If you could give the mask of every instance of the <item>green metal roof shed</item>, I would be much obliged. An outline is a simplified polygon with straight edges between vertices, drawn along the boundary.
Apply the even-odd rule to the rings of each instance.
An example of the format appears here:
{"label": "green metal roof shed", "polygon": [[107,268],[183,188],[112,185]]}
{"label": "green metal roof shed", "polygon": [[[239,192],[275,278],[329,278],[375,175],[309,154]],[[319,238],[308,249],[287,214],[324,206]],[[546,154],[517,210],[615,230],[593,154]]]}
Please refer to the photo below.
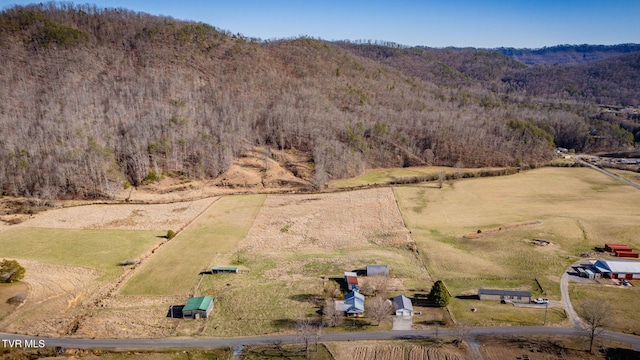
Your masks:
{"label": "green metal roof shed", "polygon": [[183,309],[183,316],[186,318],[204,318],[208,317],[210,313],[213,308],[214,304],[213,298],[210,296],[202,296],[188,299]]}

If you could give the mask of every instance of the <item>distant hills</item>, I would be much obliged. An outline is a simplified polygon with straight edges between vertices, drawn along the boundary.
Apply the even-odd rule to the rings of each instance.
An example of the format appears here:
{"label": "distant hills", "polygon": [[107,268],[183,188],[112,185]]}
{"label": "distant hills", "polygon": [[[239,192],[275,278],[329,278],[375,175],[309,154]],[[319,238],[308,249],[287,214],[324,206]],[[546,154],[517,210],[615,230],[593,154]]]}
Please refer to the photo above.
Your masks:
{"label": "distant hills", "polygon": [[528,65],[557,64],[578,64],[606,59],[608,58],[640,51],[640,44],[599,45],[591,45],[583,44],[581,45],[560,45],[535,49],[497,48],[495,50],[516,60]]}
{"label": "distant hills", "polygon": [[638,119],[633,112],[603,110],[597,105],[606,104],[617,108],[639,105],[639,52],[623,54],[584,63],[529,66],[496,50],[408,48],[390,44],[363,44],[324,41],[305,37],[265,42],[239,36],[203,23],[182,21],[119,9],[104,9],[93,6],[49,3],[14,7],[0,13],[0,162],[0,194],[51,198],[104,198],[125,187],[141,185],[169,175],[183,180],[219,178],[249,148],[259,146],[273,152],[295,149],[312,159],[316,187],[322,187],[330,179],[357,175],[368,168],[428,165],[471,167],[494,166],[536,166],[554,158],[556,146],[591,152],[622,150],[640,141]]}

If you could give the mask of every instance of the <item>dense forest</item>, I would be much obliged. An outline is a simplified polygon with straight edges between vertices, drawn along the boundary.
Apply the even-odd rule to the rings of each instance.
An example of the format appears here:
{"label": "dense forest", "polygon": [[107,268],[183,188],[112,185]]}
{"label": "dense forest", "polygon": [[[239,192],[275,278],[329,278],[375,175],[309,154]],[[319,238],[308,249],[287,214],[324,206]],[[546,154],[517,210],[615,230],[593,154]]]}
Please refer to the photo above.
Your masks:
{"label": "dense forest", "polygon": [[[580,68],[529,67],[495,51],[468,49],[437,49],[407,48],[393,44],[333,43],[305,37],[274,41],[262,41],[232,34],[203,23],[188,22],[120,9],[102,9],[91,5],[51,4],[11,7],[0,14],[0,185],[1,194],[46,198],[104,198],[125,186],[138,185],[161,174],[175,174],[197,180],[219,177],[248,146],[264,146],[274,149],[296,149],[312,155],[318,187],[330,179],[356,175],[368,168],[422,165],[479,166],[525,166],[545,163],[553,158],[556,145],[583,151],[614,150],[634,146],[635,119],[617,114],[603,115],[596,102],[623,104],[637,101],[625,92],[596,93],[609,85],[638,90],[638,57],[608,59]],[[573,74],[590,74],[589,79],[572,79]],[[605,77],[610,84],[598,85]]]}

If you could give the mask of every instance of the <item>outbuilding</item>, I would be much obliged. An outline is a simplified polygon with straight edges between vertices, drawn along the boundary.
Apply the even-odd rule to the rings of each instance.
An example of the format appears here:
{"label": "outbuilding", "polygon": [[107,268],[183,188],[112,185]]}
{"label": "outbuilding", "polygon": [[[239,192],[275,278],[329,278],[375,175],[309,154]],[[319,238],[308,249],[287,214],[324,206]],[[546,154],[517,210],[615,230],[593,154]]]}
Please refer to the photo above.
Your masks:
{"label": "outbuilding", "polygon": [[478,289],[478,296],[480,300],[489,300],[508,301],[520,303],[531,303],[531,293],[527,291],[504,290],[498,289]]}
{"label": "outbuilding", "polygon": [[389,276],[389,269],[388,265],[367,265],[366,268],[366,275],[369,276]]}
{"label": "outbuilding", "polygon": [[354,272],[345,272],[344,275],[344,280],[346,284],[349,291],[358,290],[359,290],[359,284],[357,276],[358,275]]}
{"label": "outbuilding", "polygon": [[604,277],[608,277],[614,279],[640,280],[640,261],[628,260],[597,260],[594,265],[594,268],[598,271],[603,274]]}
{"label": "outbuilding", "polygon": [[395,316],[413,316],[414,314],[413,308],[412,304],[411,299],[403,295],[394,297],[392,300],[395,310]]}
{"label": "outbuilding", "polygon": [[632,248],[625,244],[605,244],[605,251],[609,252],[624,251],[632,251]]}
{"label": "outbuilding", "polygon": [[201,318],[207,318],[212,310],[214,306],[214,299],[210,296],[202,296],[198,297],[194,297],[187,300],[186,305],[182,308],[183,318],[192,318],[196,319]]}
{"label": "outbuilding", "polygon": [[237,274],[239,271],[237,267],[219,267],[215,266],[217,267],[212,267],[211,270],[212,274],[220,274],[233,273]]}

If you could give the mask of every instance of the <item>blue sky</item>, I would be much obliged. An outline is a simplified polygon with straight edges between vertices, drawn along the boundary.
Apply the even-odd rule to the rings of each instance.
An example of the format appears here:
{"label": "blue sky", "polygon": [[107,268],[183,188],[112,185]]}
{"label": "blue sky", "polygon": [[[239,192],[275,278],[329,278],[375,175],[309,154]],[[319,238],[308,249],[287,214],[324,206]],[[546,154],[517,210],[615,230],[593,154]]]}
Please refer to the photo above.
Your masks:
{"label": "blue sky", "polygon": [[[287,38],[305,35],[330,40],[383,40],[411,46],[420,45],[435,47],[523,47],[536,48],[561,44],[599,44],[640,43],[640,0],[542,0],[535,1],[505,0],[460,0],[384,1],[374,0],[364,1],[258,0],[151,1],[129,0],[84,1],[103,7],[120,7],[152,14],[170,16],[177,19],[205,22],[221,29],[263,39]],[[0,0],[0,9],[14,4],[28,4],[34,1]]]}

